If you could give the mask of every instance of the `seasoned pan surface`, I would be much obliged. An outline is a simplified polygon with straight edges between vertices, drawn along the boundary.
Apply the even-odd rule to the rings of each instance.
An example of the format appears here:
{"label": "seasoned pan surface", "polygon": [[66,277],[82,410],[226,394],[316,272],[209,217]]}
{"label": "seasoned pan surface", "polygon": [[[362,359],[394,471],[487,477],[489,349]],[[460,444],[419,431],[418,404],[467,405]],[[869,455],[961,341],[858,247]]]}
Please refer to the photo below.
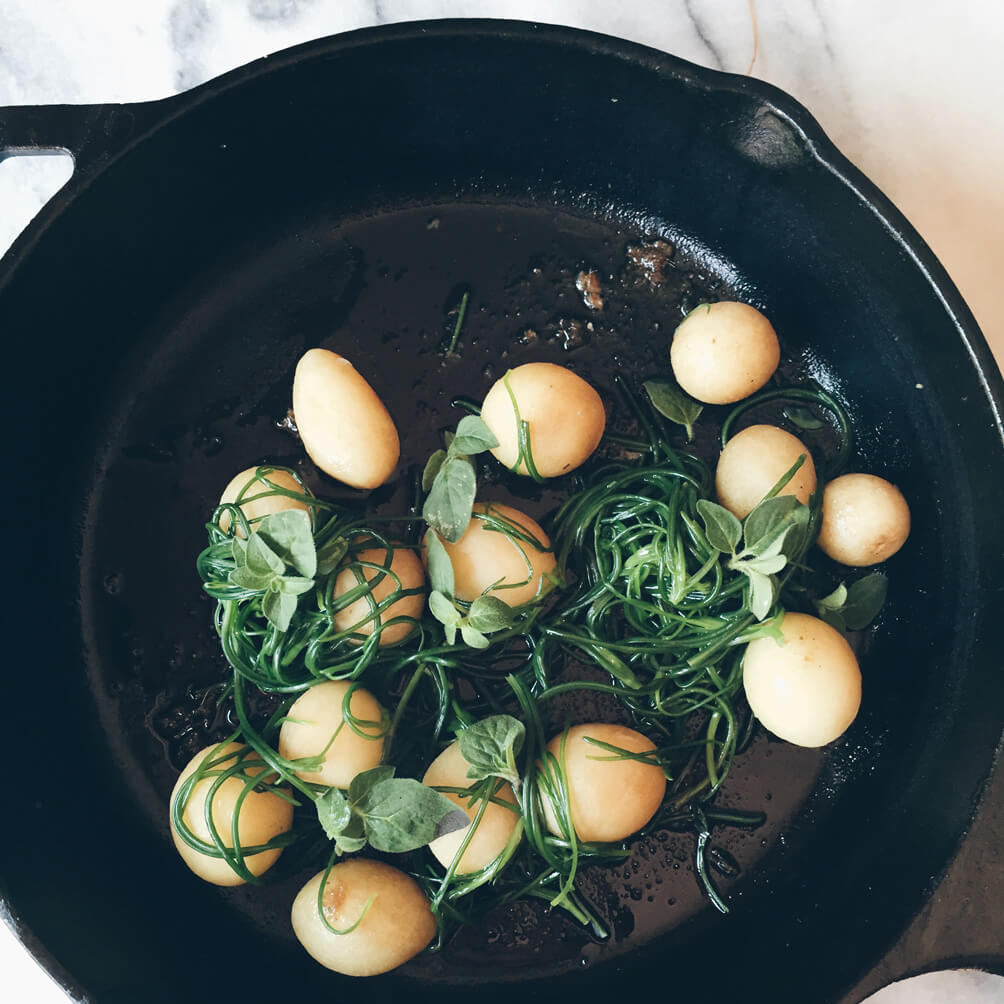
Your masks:
{"label": "seasoned pan surface", "polygon": [[[473,992],[499,1000],[512,980],[533,1000],[557,991],[599,998],[629,977],[656,990],[766,993],[779,1000],[831,1000],[872,964],[920,906],[968,823],[999,738],[1000,677],[990,629],[1003,578],[991,559],[1004,549],[995,509],[1004,470],[997,405],[1000,386],[977,328],[933,258],[893,209],[833,152],[805,112],[779,93],[601,37],[524,26],[447,24],[365,32],[301,48],[161,104],[89,111],[75,120],[81,176],[6,260],[0,278],[0,321],[11,357],[15,466],[35,489],[12,545],[26,580],[13,594],[11,712],[4,740],[18,822],[0,837],[6,900],[71,987],[95,1001],[205,999],[224,992],[257,1001],[295,982],[298,993],[342,993],[344,981],[315,967],[291,939],[286,915],[301,876],[292,860],[268,892],[211,890],[190,877],[168,844],[165,805],[178,768],[193,750],[227,731],[211,696],[224,671],[193,567],[205,518],[231,474],[260,460],[298,463],[300,445],[282,428],[295,359],[314,344],[342,351],[370,378],[404,432],[400,477],[370,504],[401,510],[411,477],[457,415],[451,396],[479,396],[509,366],[539,358],[570,364],[609,395],[614,371],[639,380],[665,369],[669,337],[682,311],[706,299],[743,298],[775,321],[791,374],[815,377],[846,399],[859,430],[858,466],[898,482],[913,505],[914,537],[889,567],[891,599],[866,652],[864,709],[847,737],[826,752],[797,750],[760,735],[736,766],[722,801],[768,812],[763,828],[715,836],[739,873],[719,876],[734,912],[722,919],[706,906],[690,868],[690,838],[666,833],[640,842],[625,868],[587,878],[614,931],[609,945],[594,945],[565,923],[515,909],[462,937],[445,955],[365,985],[377,1000],[404,993],[459,999]],[[668,282],[655,286],[630,262],[629,247],[658,239],[673,247]],[[502,478],[492,488],[540,515],[552,509],[562,488],[536,492]],[[591,313],[574,287],[580,267],[597,268],[607,293],[603,314]],[[443,360],[442,343],[463,290],[472,303],[458,358]],[[306,474],[325,495],[339,490],[307,467]]]}

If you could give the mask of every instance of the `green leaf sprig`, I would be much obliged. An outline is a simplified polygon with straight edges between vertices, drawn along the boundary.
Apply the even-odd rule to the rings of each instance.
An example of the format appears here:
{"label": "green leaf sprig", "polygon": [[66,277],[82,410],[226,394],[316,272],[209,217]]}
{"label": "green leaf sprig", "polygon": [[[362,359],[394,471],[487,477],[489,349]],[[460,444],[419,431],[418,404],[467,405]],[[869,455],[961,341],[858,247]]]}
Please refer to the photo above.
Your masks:
{"label": "green leaf sprig", "polygon": [[874,572],[847,586],[841,582],[834,591],[822,598],[815,601],[815,605],[820,618],[841,631],[859,631],[869,626],[883,607],[887,591],[887,577],[879,572]]}
{"label": "green leaf sprig", "polygon": [[312,588],[318,569],[318,560],[309,513],[302,510],[287,510],[267,515],[260,520],[246,538],[234,536],[231,543],[232,555],[235,566],[228,575],[228,583],[248,592],[263,593],[262,610],[267,619],[281,632],[287,631],[297,607],[298,597]]}
{"label": "green leaf sprig", "polygon": [[476,476],[471,457],[498,446],[498,440],[480,417],[469,415],[461,419],[457,427],[456,434],[448,437],[447,448],[438,450],[429,458],[422,475],[422,488],[428,493],[423,508],[423,517],[430,527],[451,543],[458,541],[470,523],[476,491]]}
{"label": "green leaf sprig", "polygon": [[488,594],[479,596],[468,606],[462,604],[454,597],[455,583],[452,563],[437,532],[433,528],[426,537],[426,552],[430,585],[429,608],[434,617],[443,625],[447,643],[451,645],[455,644],[458,630],[465,644],[474,649],[485,649],[491,644],[488,635],[513,628],[517,620],[517,615],[513,608],[497,597]]}
{"label": "green leaf sprig", "polygon": [[689,441],[694,439],[693,427],[703,410],[703,405],[691,398],[673,381],[666,379],[649,379],[643,386],[655,410],[671,421],[684,427]]}
{"label": "green leaf sprig", "polygon": [[488,717],[462,730],[458,736],[460,751],[469,766],[467,777],[473,781],[496,777],[508,781],[517,792],[520,786],[520,777],[515,761],[524,744],[526,731],[522,722],[509,715],[502,714]]}
{"label": "green leaf sprig", "polygon": [[336,788],[327,789],[315,802],[318,818],[327,836],[334,841],[337,854],[355,853],[367,845],[385,853],[401,853],[417,849],[446,834],[465,828],[469,823],[468,815],[444,795],[414,779],[394,777],[394,766],[383,765],[358,774],[352,780],[346,793]]}

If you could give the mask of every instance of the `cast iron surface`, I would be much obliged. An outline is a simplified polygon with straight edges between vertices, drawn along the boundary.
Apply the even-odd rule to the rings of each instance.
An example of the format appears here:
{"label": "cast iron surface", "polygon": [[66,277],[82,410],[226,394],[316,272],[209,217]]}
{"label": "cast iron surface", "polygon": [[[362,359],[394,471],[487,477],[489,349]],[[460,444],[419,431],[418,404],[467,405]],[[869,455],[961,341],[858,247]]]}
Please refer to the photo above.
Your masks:
{"label": "cast iron surface", "polygon": [[[352,992],[305,957],[285,929],[295,874],[268,893],[215,891],[191,878],[168,845],[164,806],[180,758],[215,725],[190,693],[220,673],[192,565],[204,516],[232,472],[260,460],[295,459],[298,446],[278,429],[297,356],[318,343],[355,358],[394,411],[416,463],[453,416],[444,403],[451,390],[478,396],[506,364],[555,357],[607,386],[612,364],[636,373],[659,366],[681,301],[737,293],[773,318],[789,356],[844,394],[861,429],[860,465],[899,482],[914,506],[915,535],[890,567],[892,599],[865,662],[865,703],[857,724],[832,752],[802,754],[762,738],[736,770],[735,803],[765,802],[771,821],[752,838],[727,838],[744,871],[726,886],[735,909],[726,919],[701,906],[674,842],[638,849],[639,871],[615,882],[608,906],[617,931],[610,948],[585,945],[564,928],[509,948],[518,917],[439,962],[365,984],[374,1000],[409,993],[460,1000],[473,977],[485,999],[501,998],[508,978],[531,1000],[558,991],[596,999],[630,980],[659,991],[723,998],[735,990],[778,1001],[838,1000],[923,908],[968,826],[1000,738],[1001,679],[992,622],[1002,596],[1000,379],[973,319],[930,252],[891,206],[833,150],[804,109],[776,90],[600,36],[510,23],[442,23],[359,32],[291,50],[167,101],[136,106],[0,110],[0,150],[66,147],[77,156],[77,173],[0,265],[0,324],[8,357],[12,471],[28,497],[11,522],[8,599],[7,824],[0,833],[4,901],[15,926],[75,995],[99,1002],[274,998],[293,982],[299,994]],[[677,245],[678,282],[665,299],[633,286],[623,264],[626,244],[660,235]],[[570,279],[582,263],[611,275],[611,309],[583,347],[567,351],[545,335],[587,317]],[[451,299],[466,282],[476,303],[455,370],[443,368],[435,351]],[[1001,961],[984,919],[970,913],[962,945],[990,945],[982,962]],[[903,960],[907,970],[939,962],[939,947],[920,946]],[[546,336],[534,346],[518,341],[528,326]],[[1001,878],[989,874],[988,907]],[[969,896],[965,871],[953,888]]]}

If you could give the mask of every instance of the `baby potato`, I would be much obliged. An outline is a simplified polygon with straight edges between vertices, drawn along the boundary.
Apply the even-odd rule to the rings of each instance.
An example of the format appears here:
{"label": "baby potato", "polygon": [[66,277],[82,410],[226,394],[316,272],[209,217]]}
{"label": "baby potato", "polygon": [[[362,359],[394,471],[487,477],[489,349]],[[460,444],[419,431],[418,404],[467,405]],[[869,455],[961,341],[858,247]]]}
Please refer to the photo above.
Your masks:
{"label": "baby potato", "polygon": [[781,625],[784,645],[767,636],[748,643],[744,657],[744,686],[747,699],[753,713],[768,730],[780,738],[802,747],[818,747],[834,741],[848,728],[856,716],[861,701],[861,674],[854,654],[845,638],[836,630],[816,617],[790,612],[784,615]]}
{"label": "baby potato", "polygon": [[[414,551],[406,548],[393,548],[388,572],[382,574],[381,569],[386,565],[387,553],[384,546],[360,550],[353,560],[364,563],[359,571],[367,583],[381,576],[367,596],[361,596],[334,614],[334,622],[337,629],[367,636],[371,635],[377,623],[389,624],[380,631],[379,642],[381,646],[397,643],[409,635],[416,626],[408,621],[389,625],[395,618],[405,617],[417,620],[421,618],[425,602],[424,591],[401,596],[375,617],[369,596],[375,604],[381,603],[398,590],[424,589],[425,575],[422,561]],[[352,591],[360,584],[355,570],[349,566],[339,572],[335,581],[334,596],[337,600]],[[368,567],[367,562],[381,567]]]}
{"label": "baby potato", "polygon": [[806,446],[795,436],[777,427],[768,425],[754,425],[743,430],[731,438],[722,451],[716,470],[716,489],[719,502],[739,519],[743,519],[754,509],[801,455],[805,455],[804,463],[779,494],[793,495],[806,504],[817,486],[816,472],[811,454]]}
{"label": "baby potato", "polygon": [[[252,792],[244,798],[239,811],[238,838],[242,848],[260,846],[292,827],[293,806],[273,792]],[[175,847],[188,867],[202,879],[219,886],[235,886],[246,881],[230,868],[225,859],[211,856],[189,846],[176,831],[172,818],[170,826]],[[234,847],[232,828],[237,803],[245,788],[245,779],[236,775],[223,781],[213,797],[212,820],[225,847]],[[205,801],[218,777],[211,775],[200,779],[191,790],[182,815],[185,824],[198,839],[213,843],[205,818]],[[183,770],[172,792],[171,803],[173,807],[183,785],[206,759],[227,758],[211,770],[225,770],[234,766],[239,753],[247,748],[244,744],[233,742],[220,746],[212,746],[197,753]],[[251,873],[258,876],[272,866],[281,854],[281,847],[245,856],[244,863]],[[266,764],[253,754],[244,761],[246,775],[254,777],[266,769]]]}
{"label": "baby potato", "polygon": [[292,393],[295,422],[306,452],[321,470],[350,486],[363,489],[375,488],[387,481],[397,466],[400,450],[398,433],[389,412],[369,384],[347,359],[331,351],[315,348],[306,352],[296,366]]}
{"label": "baby potato", "polygon": [[[555,570],[556,560],[548,537],[536,521],[513,507],[495,502],[474,504],[472,522],[456,543],[443,540],[443,544],[452,562],[455,580],[455,597],[469,603],[486,591],[512,606],[519,606],[531,601],[548,589],[549,583],[545,577]],[[513,527],[543,544],[541,549],[496,527],[500,524]]]}
{"label": "baby potato", "polygon": [[394,969],[418,954],[430,943],[436,932],[436,922],[425,896],[416,882],[401,870],[384,863],[357,857],[337,863],[330,869],[321,902],[324,918],[335,930],[344,931],[358,923],[354,930],[344,934],[335,934],[327,928],[318,910],[318,895],[324,876],[323,871],[314,876],[295,897],[291,912],[292,927],[299,942],[314,959],[326,968],[350,976],[372,976]]}
{"label": "baby potato", "polygon": [[[477,871],[494,861],[503,850],[521,821],[512,787],[504,782],[495,797],[513,805],[512,810],[492,802],[486,808],[476,831],[459,862],[456,873],[463,874]],[[471,764],[463,757],[457,740],[439,754],[426,771],[423,781],[426,786],[467,787],[473,782],[466,775]],[[468,833],[469,826],[440,837],[429,844],[429,848],[443,867],[449,867]],[[443,794],[465,811],[472,821],[482,806],[480,802],[473,803],[470,798],[451,793]]]}
{"label": "baby potato", "polygon": [[321,682],[309,688],[291,706],[280,729],[279,754],[289,760],[324,755],[324,761],[319,770],[296,770],[296,775],[305,781],[346,789],[355,775],[379,765],[383,752],[385,727],[385,711],[373,695],[362,687],[355,686],[349,701],[349,711],[358,720],[357,724],[363,735],[359,735],[344,718],[344,701],[351,685],[347,680]]}
{"label": "baby potato", "polygon": [[515,397],[520,420],[529,423],[529,439],[531,459],[539,475],[545,478],[556,477],[578,467],[594,452],[604,433],[606,416],[602,401],[591,385],[567,368],[552,363],[528,363],[512,369],[490,389],[483,402],[481,417],[499,441],[499,446],[490,451],[503,465],[522,474],[529,474],[525,461],[516,468],[518,456],[518,428],[513,401]]}
{"label": "baby potato", "polygon": [[780,349],[776,334],[769,320],[755,308],[745,303],[725,301],[701,305],[689,313],[676,329],[670,349],[671,366],[677,381],[688,394],[700,401],[712,404],[724,404],[739,401],[763,387],[776,370],[780,359]]}
{"label": "baby potato", "polygon": [[818,540],[819,547],[831,558],[845,565],[857,567],[872,565],[885,561],[901,548],[909,535],[911,522],[909,506],[898,488],[883,478],[867,474],[847,474],[830,481],[824,488],[821,525]]}
{"label": "baby potato", "polygon": [[[241,502],[240,509],[251,523],[267,515],[288,510],[301,510],[309,512],[310,508],[306,503],[280,494],[267,494],[270,490],[266,484],[256,478],[257,467],[252,467],[237,474],[226,487],[220,499],[220,505],[235,502],[243,489],[246,500]],[[264,475],[266,480],[281,488],[304,494],[305,490],[288,471],[274,470]],[[230,512],[220,514],[219,525],[224,532],[228,531],[231,520]],[[237,536],[244,536],[243,528],[237,526]]]}
{"label": "baby potato", "polygon": [[[601,723],[589,723],[568,729],[563,760],[561,751],[562,734],[555,736],[546,747],[561,763],[568,789],[572,824],[579,839],[586,842],[614,842],[623,840],[644,826],[656,813],[665,794],[666,778],[663,770],[656,765],[631,759],[615,759],[616,754],[586,741],[586,736],[635,753],[651,752],[656,747],[647,737],[625,726]],[[562,835],[555,809],[548,797],[543,796],[542,805],[548,829],[557,836]]]}

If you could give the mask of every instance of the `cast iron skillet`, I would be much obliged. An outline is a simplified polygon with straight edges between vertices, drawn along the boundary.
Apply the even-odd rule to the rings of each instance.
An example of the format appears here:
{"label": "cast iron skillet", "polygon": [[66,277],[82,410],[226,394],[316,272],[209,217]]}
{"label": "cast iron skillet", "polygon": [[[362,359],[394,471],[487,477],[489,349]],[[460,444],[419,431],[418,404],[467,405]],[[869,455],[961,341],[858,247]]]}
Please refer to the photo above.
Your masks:
{"label": "cast iron skillet", "polygon": [[[0,110],[0,149],[66,148],[76,157],[76,173],[0,265],[0,326],[5,340],[9,427],[6,621],[5,824],[0,831],[4,907],[9,920],[73,995],[91,1001],[261,1000],[354,994],[496,1000],[513,990],[534,1001],[556,992],[596,1000],[629,985],[646,993],[817,1002],[834,1000],[877,959],[929,896],[972,817],[999,740],[1003,691],[993,619],[1004,598],[1000,378],[971,315],[930,251],[891,205],[834,150],[805,110],[779,91],[598,35],[506,22],[437,22],[363,31],[295,48],[166,101],[126,106],[15,108]],[[353,985],[313,965],[287,934],[290,879],[269,894],[223,893],[194,881],[168,847],[164,807],[179,758],[218,728],[198,689],[220,674],[192,564],[206,513],[232,472],[262,459],[296,459],[297,445],[272,424],[286,409],[293,363],[306,346],[324,343],[356,359],[406,428],[405,449],[423,457],[438,427],[457,420],[444,403],[448,387],[478,396],[503,366],[529,358],[563,358],[603,384],[615,354],[627,368],[663,367],[672,309],[629,292],[583,348],[564,355],[560,339],[521,346],[515,336],[535,325],[545,332],[582,318],[568,279],[582,263],[616,274],[628,242],[661,235],[678,247],[673,309],[706,295],[749,298],[775,320],[788,356],[844,395],[861,430],[859,465],[898,481],[914,506],[912,542],[890,565],[891,598],[865,662],[865,704],[855,727],[831,752],[800,755],[762,736],[737,774],[733,802],[769,808],[764,830],[728,844],[744,871],[723,884],[734,910],[726,919],[701,906],[679,844],[645,846],[606,904],[616,932],[610,947],[587,946],[561,926],[513,952],[513,918],[446,963]],[[476,303],[456,370],[444,370],[434,349],[458,285],[469,284]]]}

